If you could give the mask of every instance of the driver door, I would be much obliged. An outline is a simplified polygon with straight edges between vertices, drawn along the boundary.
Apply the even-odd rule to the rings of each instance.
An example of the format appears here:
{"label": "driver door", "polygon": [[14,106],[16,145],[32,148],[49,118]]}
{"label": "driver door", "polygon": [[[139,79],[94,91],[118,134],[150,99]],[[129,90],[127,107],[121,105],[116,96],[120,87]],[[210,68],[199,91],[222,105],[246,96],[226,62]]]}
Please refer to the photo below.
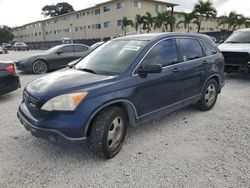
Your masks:
{"label": "driver door", "polygon": [[174,110],[180,108],[183,95],[183,79],[182,72],[178,64],[179,60],[177,48],[176,41],[175,39],[167,39],[157,44],[147,55],[142,62],[139,68],[144,65],[153,64],[160,64],[164,67],[161,73],[152,74],[148,74],[145,76],[137,74],[137,83],[136,94],[138,115],[141,121],[147,120],[152,116]]}
{"label": "driver door", "polygon": [[62,68],[66,67],[68,63],[69,63],[75,59],[74,49],[73,45],[68,45],[70,46],[65,46],[59,49],[52,58],[51,61],[51,62],[53,65],[53,67],[59,69],[57,68]]}

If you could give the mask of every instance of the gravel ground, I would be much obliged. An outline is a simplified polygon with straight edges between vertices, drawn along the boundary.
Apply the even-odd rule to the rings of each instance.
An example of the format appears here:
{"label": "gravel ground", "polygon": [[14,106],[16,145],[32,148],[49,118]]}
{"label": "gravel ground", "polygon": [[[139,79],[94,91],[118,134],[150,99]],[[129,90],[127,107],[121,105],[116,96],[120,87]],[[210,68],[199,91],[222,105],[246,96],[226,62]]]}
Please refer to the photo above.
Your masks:
{"label": "gravel ground", "polygon": [[[135,128],[129,128],[127,138],[122,150],[115,158],[107,161],[101,161],[88,151],[86,146],[57,146],[45,140],[38,139],[30,135],[19,122],[16,116],[16,112],[21,100],[23,87],[38,76],[21,74],[22,89],[0,97],[0,180],[0,187],[118,187],[216,187],[220,188],[227,187],[250,187],[250,83],[250,78],[237,75],[227,77],[226,85],[223,90],[214,109],[208,112],[201,112],[193,108],[189,107],[156,120],[144,124]],[[0,61],[9,59],[16,60],[35,52],[12,52],[7,55],[0,55]]]}

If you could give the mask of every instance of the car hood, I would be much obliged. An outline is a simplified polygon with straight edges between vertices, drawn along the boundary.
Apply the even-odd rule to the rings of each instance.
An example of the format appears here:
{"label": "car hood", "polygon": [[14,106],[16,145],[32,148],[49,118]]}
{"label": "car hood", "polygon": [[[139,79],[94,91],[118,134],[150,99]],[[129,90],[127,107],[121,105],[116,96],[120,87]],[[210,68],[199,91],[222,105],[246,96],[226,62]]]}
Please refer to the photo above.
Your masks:
{"label": "car hood", "polygon": [[27,85],[26,90],[29,93],[34,97],[38,99],[49,98],[50,98],[63,94],[75,92],[80,91],[89,91],[89,90],[106,84],[110,84],[114,80],[115,76],[98,75],[96,74],[88,73],[84,71],[74,69],[70,69],[66,68],[56,72],[48,74],[45,76],[41,77]]}
{"label": "car hood", "polygon": [[242,43],[236,43],[238,44],[230,43],[224,43],[218,46],[218,47],[221,52],[246,52],[250,53],[250,44]]}

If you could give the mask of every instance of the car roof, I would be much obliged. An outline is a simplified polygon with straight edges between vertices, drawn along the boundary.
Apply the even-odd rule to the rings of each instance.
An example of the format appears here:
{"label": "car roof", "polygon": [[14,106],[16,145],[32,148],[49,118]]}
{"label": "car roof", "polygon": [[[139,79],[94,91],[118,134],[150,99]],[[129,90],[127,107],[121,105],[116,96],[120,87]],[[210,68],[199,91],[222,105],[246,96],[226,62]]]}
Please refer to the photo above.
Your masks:
{"label": "car roof", "polygon": [[246,28],[237,30],[235,31],[250,31],[250,28]]}
{"label": "car roof", "polygon": [[174,33],[156,33],[144,34],[130,35],[117,38],[113,39],[114,40],[133,40],[150,41],[159,40],[161,39],[175,37],[187,37],[196,38],[207,41],[211,42],[213,40],[208,35],[202,34],[184,33],[172,32]]}

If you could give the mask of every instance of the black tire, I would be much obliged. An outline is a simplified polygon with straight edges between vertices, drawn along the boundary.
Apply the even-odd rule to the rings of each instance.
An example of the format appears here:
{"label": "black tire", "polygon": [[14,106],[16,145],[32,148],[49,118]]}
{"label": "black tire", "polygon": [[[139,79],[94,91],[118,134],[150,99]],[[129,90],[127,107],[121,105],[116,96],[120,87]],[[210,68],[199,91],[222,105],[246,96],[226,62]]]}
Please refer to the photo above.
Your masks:
{"label": "black tire", "polygon": [[201,99],[196,103],[196,107],[201,110],[203,111],[207,111],[211,110],[214,106],[217,100],[218,95],[219,91],[219,87],[217,81],[213,79],[212,79],[208,81],[205,86],[202,93]]}
{"label": "black tire", "polygon": [[115,156],[120,150],[124,142],[126,134],[127,126],[127,121],[128,123],[127,117],[124,111],[120,107],[112,106],[105,109],[99,113],[97,115],[94,119],[91,125],[90,136],[89,134],[88,141],[87,139],[89,148],[94,154],[100,158],[107,159],[109,159]]}
{"label": "black tire", "polygon": [[32,66],[32,72],[35,74],[43,74],[47,73],[49,69],[48,70],[48,65],[46,61],[42,60],[38,60],[34,62]]}

